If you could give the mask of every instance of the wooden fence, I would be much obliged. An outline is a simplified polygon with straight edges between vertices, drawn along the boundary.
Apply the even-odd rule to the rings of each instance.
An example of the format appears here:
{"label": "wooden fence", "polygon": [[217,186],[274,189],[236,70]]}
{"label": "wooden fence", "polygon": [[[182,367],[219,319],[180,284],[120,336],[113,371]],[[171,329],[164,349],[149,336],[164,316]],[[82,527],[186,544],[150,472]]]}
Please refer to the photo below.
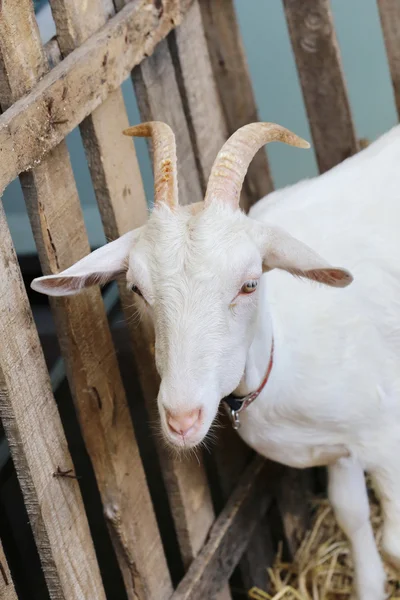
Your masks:
{"label": "wooden fence", "polygon": [[[177,139],[180,191],[182,201],[201,201],[213,160],[227,136],[243,124],[257,120],[257,112],[232,0],[49,0],[58,35],[43,48],[31,0],[1,0],[0,5],[0,189],[4,189],[16,176],[20,178],[43,273],[56,273],[89,253],[89,242],[64,137],[79,125],[105,233],[111,240],[146,221],[147,206],[132,140],[121,135],[128,122],[120,85],[131,75],[143,120],[163,120],[172,126]],[[238,563],[244,588],[266,584],[266,568],[271,561],[270,516],[275,503],[281,515],[289,549],[293,551],[307,521],[303,495],[308,475],[276,468],[250,452],[228,427],[215,450],[211,468],[191,457],[180,461],[168,455],[159,443],[157,448],[185,573],[179,584],[174,587],[136,438],[100,290],[91,289],[76,297],[55,299],[51,305],[79,423],[98,486],[104,514],[128,600],[231,599],[228,580]],[[51,600],[102,600],[106,597],[78,481],[62,475],[74,469],[4,212],[0,207],[0,415],[19,480]],[[327,170],[358,149],[328,0],[283,0],[320,170]],[[131,339],[140,386],[149,414],[153,415],[159,377],[154,370],[150,327],[132,327],[132,306],[123,285],[119,291]],[[378,0],[398,109],[400,105],[400,3],[396,0]],[[257,154],[246,179],[241,201],[246,209],[273,188],[265,153]],[[0,597],[9,600],[17,598],[0,542]],[[208,479],[210,468],[219,486],[224,508],[216,514]]]}

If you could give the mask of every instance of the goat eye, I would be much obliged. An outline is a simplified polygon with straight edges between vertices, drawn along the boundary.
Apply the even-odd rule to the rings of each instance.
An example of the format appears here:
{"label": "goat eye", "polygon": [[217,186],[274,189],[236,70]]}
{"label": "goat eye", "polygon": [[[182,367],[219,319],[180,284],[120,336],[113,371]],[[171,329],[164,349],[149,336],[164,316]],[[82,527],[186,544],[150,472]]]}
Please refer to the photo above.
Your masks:
{"label": "goat eye", "polygon": [[141,297],[143,297],[143,295],[140,290],[136,285],[132,285],[131,287],[131,291]]}
{"label": "goat eye", "polygon": [[245,282],[242,287],[241,289],[241,293],[244,294],[249,294],[253,293],[256,289],[258,285],[258,280],[248,280],[250,281]]}

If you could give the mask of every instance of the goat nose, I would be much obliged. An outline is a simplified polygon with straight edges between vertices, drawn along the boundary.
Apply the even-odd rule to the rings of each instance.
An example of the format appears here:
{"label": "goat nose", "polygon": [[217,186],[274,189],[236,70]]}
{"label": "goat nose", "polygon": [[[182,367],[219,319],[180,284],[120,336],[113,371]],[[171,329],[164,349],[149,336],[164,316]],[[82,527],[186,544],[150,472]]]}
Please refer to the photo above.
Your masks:
{"label": "goat nose", "polygon": [[173,413],[167,412],[167,422],[171,430],[181,435],[186,435],[192,427],[196,424],[199,419],[201,409],[197,408],[191,411],[183,413]]}

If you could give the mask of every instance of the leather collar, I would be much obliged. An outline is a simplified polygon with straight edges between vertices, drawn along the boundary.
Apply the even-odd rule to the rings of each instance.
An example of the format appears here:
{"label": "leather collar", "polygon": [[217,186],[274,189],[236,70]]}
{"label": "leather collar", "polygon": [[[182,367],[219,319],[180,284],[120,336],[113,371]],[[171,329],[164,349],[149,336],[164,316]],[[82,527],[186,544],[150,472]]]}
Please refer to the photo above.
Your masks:
{"label": "leather collar", "polygon": [[272,339],[270,358],[267,370],[263,380],[258,388],[254,391],[243,397],[238,397],[231,394],[223,398],[222,401],[226,406],[230,415],[233,428],[237,430],[240,426],[240,413],[250,405],[257,398],[264,388],[269,379],[273,364],[274,352],[274,339]]}

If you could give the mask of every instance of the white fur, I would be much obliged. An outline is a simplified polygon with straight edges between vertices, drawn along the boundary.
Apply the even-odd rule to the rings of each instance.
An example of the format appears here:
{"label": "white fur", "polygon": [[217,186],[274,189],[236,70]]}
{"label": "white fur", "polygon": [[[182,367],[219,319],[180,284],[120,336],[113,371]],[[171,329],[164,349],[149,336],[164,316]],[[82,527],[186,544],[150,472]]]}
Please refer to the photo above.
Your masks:
{"label": "white fur", "polygon": [[[274,364],[268,384],[256,401],[241,414],[240,436],[259,453],[279,462],[301,468],[317,465],[330,465],[330,496],[340,523],[352,543],[358,595],[361,600],[382,600],[384,596],[384,575],[371,531],[363,471],[370,471],[381,496],[385,519],[384,548],[394,563],[400,566],[400,127],[396,127],[372,145],[324,175],[273,193],[253,207],[249,217],[216,203],[194,215],[185,207],[174,213],[162,205],[154,210],[146,226],[126,244],[126,256],[129,260],[128,283],[139,287],[153,316],[156,335],[156,363],[162,380],[158,401],[162,426],[167,441],[180,447],[196,445],[204,438],[216,415],[221,398],[234,390],[243,395],[259,386],[268,364],[272,335],[275,341]],[[168,414],[182,415],[201,408],[200,420],[184,437],[168,428]],[[322,277],[330,284],[347,285],[350,281],[347,271],[331,270],[331,265],[349,270],[355,281],[343,290],[293,278],[286,269],[312,279]],[[93,266],[86,262],[84,272],[109,272],[105,250],[99,260],[93,252]],[[44,293],[68,294],[68,284],[47,290],[45,277],[33,285]],[[260,278],[260,286],[254,294],[237,296],[244,282]],[[75,267],[85,286],[81,264],[68,270],[73,277]],[[261,276],[263,270],[275,269]]]}

